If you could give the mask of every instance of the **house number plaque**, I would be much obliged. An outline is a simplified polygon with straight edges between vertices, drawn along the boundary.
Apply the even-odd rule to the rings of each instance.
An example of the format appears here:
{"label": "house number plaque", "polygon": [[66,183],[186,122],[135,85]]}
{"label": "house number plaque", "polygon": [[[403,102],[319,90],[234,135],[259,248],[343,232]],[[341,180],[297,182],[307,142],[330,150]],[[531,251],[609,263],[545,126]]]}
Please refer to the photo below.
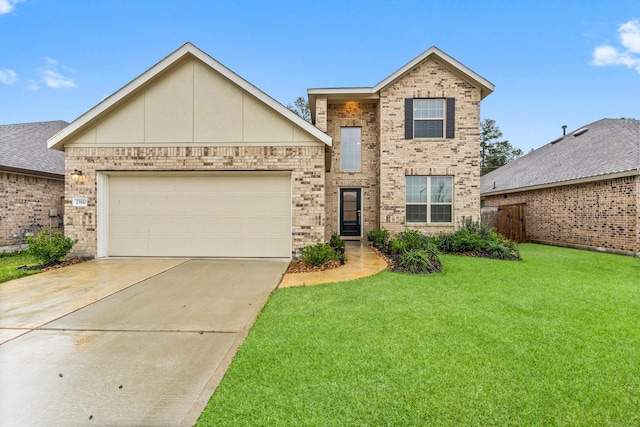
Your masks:
{"label": "house number plaque", "polygon": [[88,198],[84,197],[73,197],[72,200],[72,206],[77,207],[87,207],[88,205]]}

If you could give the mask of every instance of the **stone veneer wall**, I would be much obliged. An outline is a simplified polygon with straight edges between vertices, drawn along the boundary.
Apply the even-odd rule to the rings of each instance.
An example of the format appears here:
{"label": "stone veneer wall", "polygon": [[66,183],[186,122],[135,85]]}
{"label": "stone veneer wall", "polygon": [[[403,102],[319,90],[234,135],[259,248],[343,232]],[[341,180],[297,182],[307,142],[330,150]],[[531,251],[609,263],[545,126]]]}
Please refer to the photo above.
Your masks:
{"label": "stone veneer wall", "polygon": [[[430,235],[438,235],[451,232],[466,217],[480,218],[480,170],[479,163],[480,89],[472,86],[432,58],[418,65],[402,77],[381,91],[379,105],[380,113],[380,225],[395,234],[407,227],[418,229]],[[406,175],[448,175],[454,177],[453,224],[405,224],[405,179]],[[404,139],[404,98],[444,98],[455,97],[455,139]]]}
{"label": "stone veneer wall", "polygon": [[[363,237],[370,230],[376,228],[379,223],[379,201],[378,180],[379,164],[377,107],[376,103],[367,103],[349,102],[347,103],[329,103],[327,114],[327,132],[333,139],[331,172],[327,173],[326,180],[326,214],[327,224],[325,236],[328,240],[331,234],[339,232],[339,188],[362,188],[362,227]],[[361,171],[341,171],[341,127],[355,127],[361,127]]]}
{"label": "stone veneer wall", "polygon": [[[56,209],[61,218],[63,213],[64,181],[56,179],[4,172],[0,172],[0,246],[8,246],[18,244],[13,237],[19,230],[28,226],[33,223],[39,224],[46,228],[49,224],[49,209]],[[58,218],[52,218],[52,224],[54,228],[59,228]]]}
{"label": "stone veneer wall", "polygon": [[[92,148],[66,147],[66,164],[67,174],[76,169],[83,171],[84,183],[68,181],[65,188],[65,228],[67,236],[78,240],[72,251],[72,255],[85,256],[95,256],[97,252],[97,230],[96,213],[97,191],[96,176],[98,171],[196,171],[247,170],[251,171],[292,170],[292,238],[293,256],[297,255],[302,247],[323,241],[325,220],[325,192],[324,146],[298,147],[269,146],[211,147],[137,147],[130,148],[102,147]],[[83,208],[71,206],[73,196],[88,197],[88,207]]]}
{"label": "stone veneer wall", "polygon": [[596,182],[548,188],[530,191],[485,197],[485,206],[498,206],[512,204],[525,203],[525,215],[527,240],[561,244],[567,244],[624,251],[640,254],[640,177],[636,176]]}

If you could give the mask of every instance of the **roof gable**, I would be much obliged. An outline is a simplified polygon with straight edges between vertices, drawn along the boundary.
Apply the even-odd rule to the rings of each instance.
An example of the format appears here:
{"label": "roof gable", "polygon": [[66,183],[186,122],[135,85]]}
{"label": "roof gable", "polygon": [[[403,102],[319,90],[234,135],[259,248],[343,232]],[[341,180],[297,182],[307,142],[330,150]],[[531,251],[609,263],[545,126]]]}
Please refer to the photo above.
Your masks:
{"label": "roof gable", "polygon": [[63,177],[65,172],[64,155],[58,151],[47,149],[47,139],[68,125],[67,121],[54,121],[0,125],[0,170],[54,177]]}
{"label": "roof gable", "polygon": [[[260,90],[190,43],[181,47],[77,119],[69,126],[49,140],[49,147],[63,151],[66,143],[89,143],[97,141],[121,142],[125,137],[135,142],[169,142],[177,140],[188,142],[216,142],[229,137],[229,142],[238,142],[238,133],[244,142],[246,137],[258,137],[252,127],[254,122],[270,126],[269,131],[290,136],[291,142],[305,134],[307,139],[331,146],[332,139]],[[244,114],[237,108],[251,110],[253,120],[243,122],[244,128],[233,130],[227,119],[229,114]],[[212,134],[213,119],[226,126],[216,129],[217,135]],[[211,97],[213,89],[225,92],[216,99]],[[262,129],[261,135],[270,135]]]}
{"label": "roof gable", "polygon": [[315,101],[318,96],[326,96],[331,99],[358,100],[378,99],[380,96],[380,91],[397,81],[417,66],[422,63],[430,59],[436,59],[448,69],[458,76],[472,85],[479,88],[481,92],[481,100],[493,92],[496,86],[461,63],[434,46],[433,46],[372,87],[312,88],[307,90],[312,117],[315,117]]}
{"label": "roof gable", "polygon": [[500,194],[536,188],[569,184],[574,182],[600,180],[608,177],[640,175],[640,121],[631,119],[603,119],[582,127],[535,150],[481,177],[481,191],[482,195]]}

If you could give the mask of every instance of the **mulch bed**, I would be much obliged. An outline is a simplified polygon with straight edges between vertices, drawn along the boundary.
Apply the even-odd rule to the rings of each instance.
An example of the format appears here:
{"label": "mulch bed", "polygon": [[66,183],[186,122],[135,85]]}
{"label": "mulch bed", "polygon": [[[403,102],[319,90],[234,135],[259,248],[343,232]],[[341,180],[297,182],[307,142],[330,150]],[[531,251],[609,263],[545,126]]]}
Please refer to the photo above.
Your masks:
{"label": "mulch bed", "polygon": [[340,261],[336,260],[330,261],[326,263],[319,266],[315,266],[307,263],[303,261],[298,260],[296,261],[292,261],[289,266],[286,273],[289,274],[302,273],[315,272],[319,272],[334,269],[340,267],[341,265]]}
{"label": "mulch bed", "polygon": [[61,268],[76,264],[82,263],[90,260],[93,258],[71,258],[58,263],[48,265],[24,266],[18,267],[18,269],[27,270],[39,270],[42,272],[44,272]]}

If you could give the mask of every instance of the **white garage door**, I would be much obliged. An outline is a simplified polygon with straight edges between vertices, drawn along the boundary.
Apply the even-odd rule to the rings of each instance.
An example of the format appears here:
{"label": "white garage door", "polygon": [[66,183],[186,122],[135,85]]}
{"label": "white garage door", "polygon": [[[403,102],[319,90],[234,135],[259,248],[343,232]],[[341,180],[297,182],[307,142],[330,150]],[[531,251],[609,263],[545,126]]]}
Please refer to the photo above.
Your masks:
{"label": "white garage door", "polygon": [[154,174],[112,174],[108,176],[108,193],[107,256],[240,257],[280,257],[289,258],[291,254],[291,174],[281,172],[244,172],[188,173],[173,172]]}

